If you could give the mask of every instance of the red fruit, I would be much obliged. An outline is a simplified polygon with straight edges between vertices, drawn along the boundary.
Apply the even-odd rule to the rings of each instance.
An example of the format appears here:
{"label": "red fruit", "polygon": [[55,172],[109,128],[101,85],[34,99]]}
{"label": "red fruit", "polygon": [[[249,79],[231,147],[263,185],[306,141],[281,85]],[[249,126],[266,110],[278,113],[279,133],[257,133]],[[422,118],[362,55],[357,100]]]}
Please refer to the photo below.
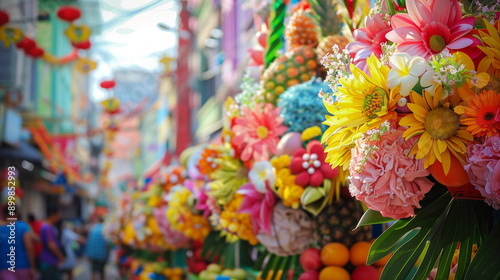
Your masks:
{"label": "red fruit", "polygon": [[378,271],[375,267],[371,266],[362,265],[355,268],[351,275],[351,280],[379,280],[379,275]]}
{"label": "red fruit", "polygon": [[195,274],[198,274],[202,272],[200,271],[206,270],[206,269],[208,265],[206,262],[202,261],[198,262],[196,262],[190,267],[190,271]]}
{"label": "red fruit", "polygon": [[449,172],[445,176],[444,169],[442,163],[436,160],[436,162],[428,167],[427,169],[436,180],[443,185],[447,187],[458,187],[463,186],[469,183],[470,181],[469,177],[463,166],[459,160],[450,152],[450,159],[451,163]]}
{"label": "red fruit", "polygon": [[292,268],[291,267],[288,271],[288,275],[287,280],[292,280],[294,275],[294,269]]}
{"label": "red fruit", "polygon": [[319,278],[319,272],[317,271],[306,271],[300,275],[299,280],[318,280]]}
{"label": "red fruit", "polygon": [[318,270],[322,267],[321,254],[320,250],[315,248],[309,248],[302,253],[300,257],[300,263],[302,267],[305,271],[313,271]]}

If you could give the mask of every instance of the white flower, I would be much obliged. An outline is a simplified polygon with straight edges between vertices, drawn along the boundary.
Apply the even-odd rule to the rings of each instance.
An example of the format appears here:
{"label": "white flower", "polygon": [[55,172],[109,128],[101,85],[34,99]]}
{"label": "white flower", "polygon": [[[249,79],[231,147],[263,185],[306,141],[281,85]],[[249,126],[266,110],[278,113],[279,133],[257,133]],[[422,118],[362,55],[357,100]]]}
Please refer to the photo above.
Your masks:
{"label": "white flower", "polygon": [[433,96],[436,87],[439,83],[435,80],[436,73],[433,69],[429,64],[427,64],[427,68],[425,73],[422,76],[420,82],[421,86],[425,89]]}
{"label": "white flower", "polygon": [[267,189],[266,188],[266,181],[270,187],[274,187],[276,180],[276,176],[273,165],[268,161],[258,161],[254,163],[254,164],[248,175],[250,180],[255,187],[258,192],[262,193],[266,193]]}
{"label": "white flower", "polygon": [[406,53],[394,53],[389,59],[389,63],[392,69],[390,71],[388,75],[388,82],[390,85],[391,89],[401,84],[400,95],[404,97],[409,95],[412,88],[416,85],[418,81],[420,76],[425,72],[427,63],[425,59],[421,57],[417,56],[413,56],[413,57]]}

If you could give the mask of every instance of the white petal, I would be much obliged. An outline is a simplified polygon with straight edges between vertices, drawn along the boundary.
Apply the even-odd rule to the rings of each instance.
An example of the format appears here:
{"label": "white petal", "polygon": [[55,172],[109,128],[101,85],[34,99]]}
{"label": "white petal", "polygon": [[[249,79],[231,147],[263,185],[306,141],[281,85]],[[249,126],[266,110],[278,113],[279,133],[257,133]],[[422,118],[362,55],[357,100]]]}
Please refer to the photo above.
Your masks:
{"label": "white petal", "polygon": [[417,76],[417,77],[421,75],[425,72],[427,67],[427,63],[425,59],[421,57],[418,57],[416,56],[410,61],[408,69],[409,68],[410,69],[409,73],[412,75]]}
{"label": "white petal", "polygon": [[412,76],[413,75],[408,75],[401,80],[401,86],[400,95],[404,97],[409,95],[410,94],[410,90],[415,86],[418,81],[418,77]]}
{"label": "white petal", "polygon": [[406,70],[406,66],[408,61],[411,57],[406,53],[394,53],[389,59],[390,65],[392,68],[396,68],[396,70],[400,71],[404,71]]}

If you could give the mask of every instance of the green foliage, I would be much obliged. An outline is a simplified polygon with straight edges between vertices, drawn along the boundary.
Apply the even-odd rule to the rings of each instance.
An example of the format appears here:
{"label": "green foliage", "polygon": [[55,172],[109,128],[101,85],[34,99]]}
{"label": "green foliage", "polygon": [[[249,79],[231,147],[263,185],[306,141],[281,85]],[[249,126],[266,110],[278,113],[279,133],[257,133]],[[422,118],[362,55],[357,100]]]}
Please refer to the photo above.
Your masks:
{"label": "green foliage", "polygon": [[342,21],[341,17],[337,13],[338,9],[338,5],[336,0],[307,0],[313,10],[318,21],[321,29],[322,37],[326,37],[332,35],[338,34],[342,26]]}
{"label": "green foliage", "polygon": [[253,246],[248,243],[249,242],[239,240],[231,243],[226,242],[226,237],[222,235],[219,231],[211,231],[204,242],[201,255],[211,262],[217,263],[226,268],[236,268],[236,258],[239,258],[239,267],[249,267],[253,265],[253,262],[251,258],[251,253]]}
{"label": "green foliage", "polygon": [[[425,280],[433,268],[437,265],[437,272],[436,279],[448,279],[452,261],[456,248],[460,243],[460,251],[457,268],[455,274],[455,280],[463,279],[471,261],[473,245],[489,247],[489,244],[483,244],[487,234],[491,231],[492,209],[482,201],[464,200],[454,200],[444,186],[436,185],[425,197],[421,203],[422,207],[417,213],[415,217],[398,220],[375,241],[371,248],[367,263],[371,264],[383,258],[392,252],[394,254],[387,264],[380,279],[402,280],[409,279],[418,279]],[[364,223],[380,220],[375,213],[369,213],[374,218],[365,218]],[[481,279],[496,279],[493,274],[489,274]],[[488,273],[498,273],[498,271],[486,270]]]}

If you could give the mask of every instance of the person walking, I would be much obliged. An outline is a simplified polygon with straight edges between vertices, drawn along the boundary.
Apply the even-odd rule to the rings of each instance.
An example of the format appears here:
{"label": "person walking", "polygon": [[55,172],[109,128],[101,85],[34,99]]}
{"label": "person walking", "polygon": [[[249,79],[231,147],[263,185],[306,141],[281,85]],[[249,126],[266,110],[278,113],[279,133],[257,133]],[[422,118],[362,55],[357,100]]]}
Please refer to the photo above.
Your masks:
{"label": "person walking", "polygon": [[85,242],[85,238],[79,235],[73,231],[72,227],[73,227],[71,222],[67,222],[63,224],[63,229],[61,235],[61,244],[66,256],[66,258],[64,262],[60,264],[59,269],[62,275],[63,276],[67,275],[66,280],[73,280],[73,269],[77,266],[76,247],[74,247],[79,245],[77,244],[82,244]]}
{"label": "person walking", "polygon": [[89,231],[87,238],[86,249],[86,253],[91,262],[92,280],[96,280],[98,275],[100,275],[100,279],[104,280],[104,270],[105,266],[108,256],[108,246],[103,234],[103,219],[100,217],[97,223],[92,226]]}
{"label": "person walking", "polygon": [[59,209],[56,207],[49,207],[46,220],[42,226],[40,232],[40,237],[42,245],[42,249],[39,260],[40,260],[41,280],[60,280],[60,275],[58,266],[64,261],[65,257],[61,249],[61,246],[57,236],[58,236],[57,228],[54,226],[61,220],[61,215]]}
{"label": "person walking", "polygon": [[28,224],[20,220],[14,220],[14,218],[18,218],[18,208],[14,212],[9,210],[7,206],[4,206],[0,230],[0,279],[5,280],[36,280],[35,259],[35,254],[32,233]]}

